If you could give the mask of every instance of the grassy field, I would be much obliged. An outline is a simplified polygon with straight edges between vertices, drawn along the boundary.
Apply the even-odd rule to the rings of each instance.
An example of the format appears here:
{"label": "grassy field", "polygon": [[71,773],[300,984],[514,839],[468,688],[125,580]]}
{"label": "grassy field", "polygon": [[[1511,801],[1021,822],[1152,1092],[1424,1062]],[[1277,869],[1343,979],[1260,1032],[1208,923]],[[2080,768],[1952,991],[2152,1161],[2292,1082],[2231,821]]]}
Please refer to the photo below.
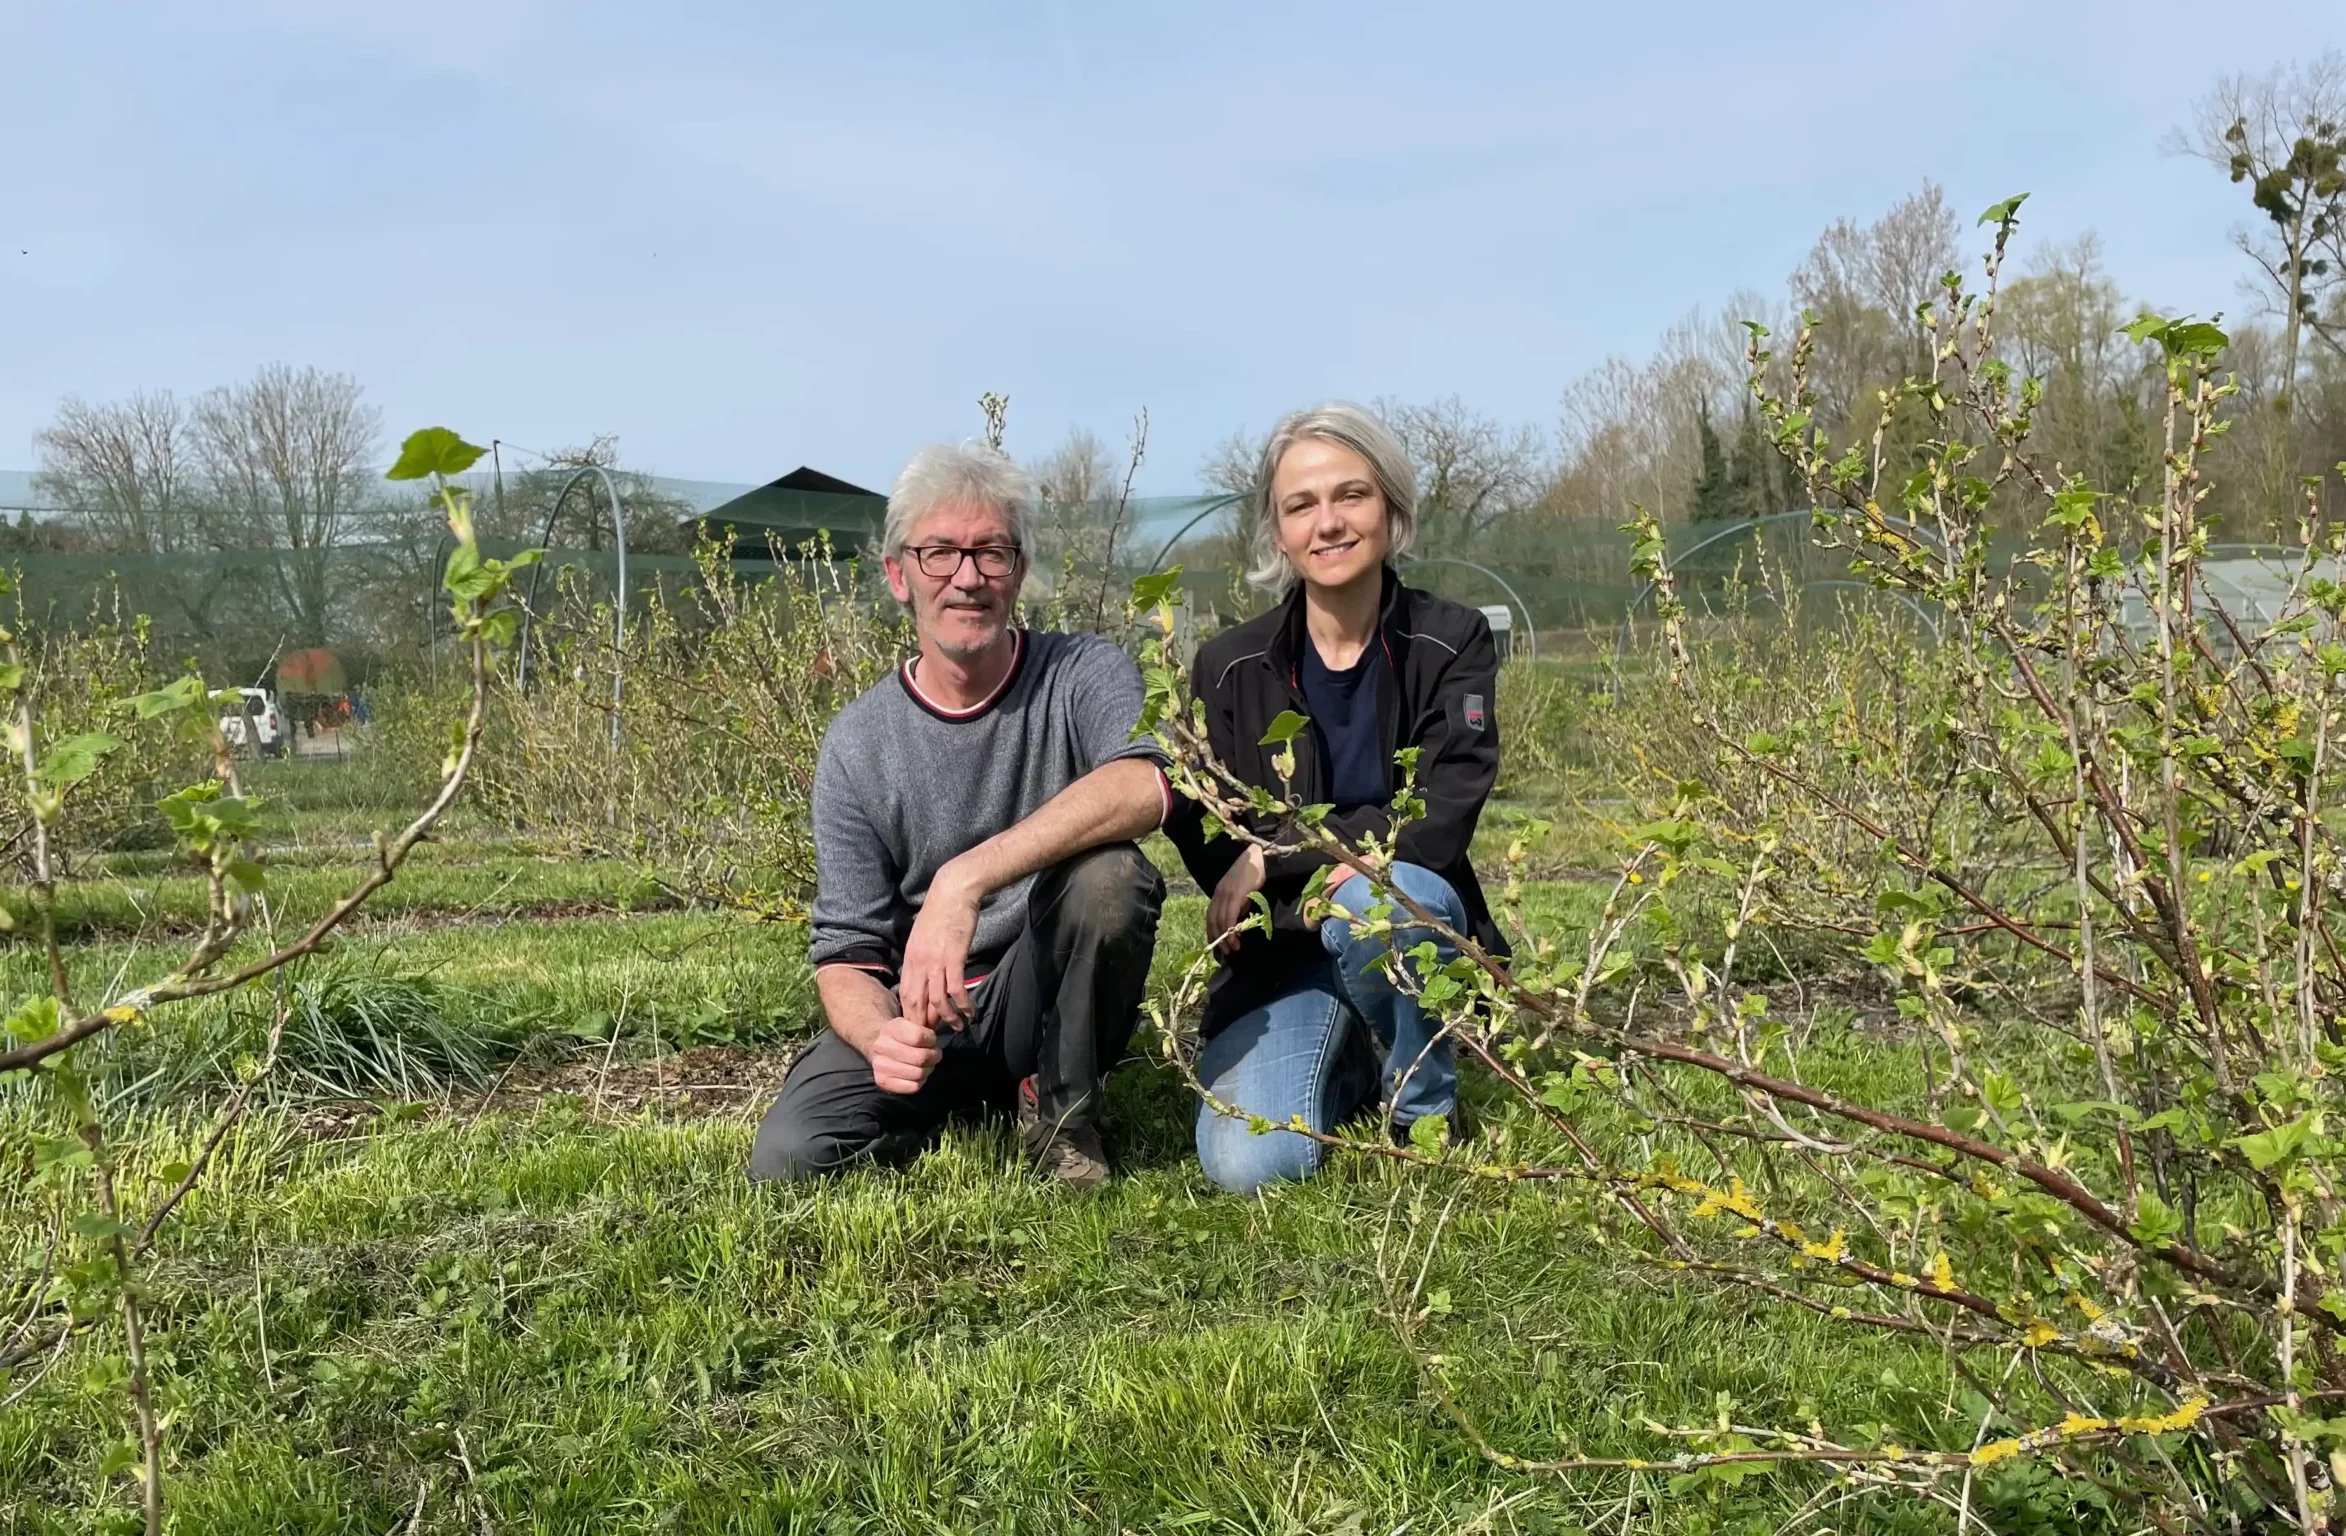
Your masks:
{"label": "grassy field", "polygon": [[[1075,1195],[1023,1175],[1002,1132],[960,1132],[907,1172],[860,1172],[808,1189],[751,1188],[741,1174],[754,1124],[812,1012],[800,932],[680,910],[634,872],[474,835],[428,849],[357,931],[291,983],[300,1010],[271,1102],[243,1122],[161,1243],[152,1285],[177,1530],[214,1531],[1696,1532],[1777,1530],[1818,1488],[1799,1476],[1681,1486],[1647,1475],[1562,1484],[1494,1468],[1448,1423],[1379,1311],[1379,1232],[1420,1220],[1461,1186],[1346,1158],[1316,1182],[1243,1202],[1212,1191],[1189,1155],[1192,1103],[1170,1070],[1136,1059],[1111,1084],[1112,1184]],[[1707,1424],[1728,1404],[1759,1421],[1883,1425],[1914,1444],[1966,1433],[1928,1348],[1881,1341],[1619,1258],[1570,1201],[1528,1186],[1464,1186],[1426,1283],[1453,1390],[1499,1444],[1521,1454],[1661,1452],[1645,1421]],[[134,1492],[94,1469],[126,1428],[116,1360],[77,1346],[0,1414],[0,1531],[117,1530]],[[137,1149],[126,1174],[136,1201],[201,1137],[238,1054],[257,1049],[268,998],[196,1006],[106,1049],[98,1079]],[[130,858],[78,880],[67,901],[76,983],[93,993],[158,971],[192,912],[193,883]],[[336,765],[304,766],[275,787],[312,803],[273,877],[280,924],[319,908],[353,869],[366,806]],[[41,1112],[21,1087],[0,1089],[0,1296],[26,1296],[57,1215],[19,1176],[21,1134]],[[1811,1529],[1942,1529],[1927,1507],[1851,1505]],[[1199,933],[1202,899],[1184,894],[1167,911],[1156,986]],[[1534,900],[1568,930],[1594,910],[1589,886],[1544,883]],[[1537,1156],[1541,1134],[1475,1082],[1469,1088],[1517,1151]],[[20,944],[4,958],[12,996],[39,985],[39,962]],[[1890,1070],[1859,1052],[1845,1071]]]}

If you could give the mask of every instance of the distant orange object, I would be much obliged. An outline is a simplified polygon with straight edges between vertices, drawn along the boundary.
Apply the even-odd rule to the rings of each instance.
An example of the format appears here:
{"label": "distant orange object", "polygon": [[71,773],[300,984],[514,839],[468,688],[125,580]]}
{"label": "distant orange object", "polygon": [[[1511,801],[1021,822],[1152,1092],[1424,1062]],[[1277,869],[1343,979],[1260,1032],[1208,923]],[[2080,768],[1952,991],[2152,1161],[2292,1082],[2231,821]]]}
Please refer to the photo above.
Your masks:
{"label": "distant orange object", "polygon": [[282,694],[343,694],[348,686],[343,664],[331,650],[313,647],[289,652],[281,658],[278,667],[278,691]]}

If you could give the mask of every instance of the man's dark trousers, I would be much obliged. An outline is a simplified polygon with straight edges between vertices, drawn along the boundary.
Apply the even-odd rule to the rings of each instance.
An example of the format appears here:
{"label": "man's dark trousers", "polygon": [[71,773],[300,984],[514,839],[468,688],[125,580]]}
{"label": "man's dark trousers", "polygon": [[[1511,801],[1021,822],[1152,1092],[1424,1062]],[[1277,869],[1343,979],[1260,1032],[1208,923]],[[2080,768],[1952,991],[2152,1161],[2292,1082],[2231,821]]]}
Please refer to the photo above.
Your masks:
{"label": "man's dark trousers", "polygon": [[748,1169],[753,1179],[806,1178],[858,1160],[904,1161],[928,1145],[950,1117],[1014,1110],[1019,1081],[1035,1076],[1040,1114],[1056,1124],[1098,1125],[1101,1078],[1123,1057],[1145,992],[1165,882],[1149,860],[1130,842],[1090,849],[1038,874],[1030,895],[1025,927],[990,975],[972,990],[973,1019],[961,1029],[941,1034],[942,1058],[920,1090],[907,1096],[881,1091],[864,1056],[829,1029],[794,1063],[756,1138]]}

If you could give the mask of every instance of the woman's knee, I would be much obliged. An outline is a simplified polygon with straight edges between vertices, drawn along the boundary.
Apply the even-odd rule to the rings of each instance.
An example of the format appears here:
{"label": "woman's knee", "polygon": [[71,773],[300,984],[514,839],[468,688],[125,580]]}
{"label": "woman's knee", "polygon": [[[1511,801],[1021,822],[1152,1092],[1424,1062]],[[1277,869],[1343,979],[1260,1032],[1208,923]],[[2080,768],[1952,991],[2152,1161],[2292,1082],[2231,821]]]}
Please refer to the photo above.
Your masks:
{"label": "woman's knee", "polygon": [[1203,1171],[1212,1183],[1230,1194],[1249,1195],[1269,1184],[1304,1180],[1316,1172],[1323,1160],[1324,1148],[1315,1140],[1286,1129],[1255,1133],[1246,1119],[1222,1115],[1209,1106],[1201,1107],[1196,1143]]}
{"label": "woman's knee", "polygon": [[1464,921],[1464,905],[1456,890],[1446,878],[1428,867],[1401,861],[1390,866],[1382,883],[1360,874],[1353,874],[1331,892],[1338,904],[1355,913],[1365,912],[1382,897],[1396,908],[1396,917],[1402,915],[1398,902],[1391,901],[1390,891],[1395,890],[1448,923]]}
{"label": "woman's knee", "polygon": [[[1354,917],[1364,916],[1382,900],[1391,910],[1389,916],[1397,926],[1390,938],[1363,939],[1380,955],[1389,947],[1407,949],[1435,935],[1412,922],[1408,910],[1390,894],[1395,889],[1453,930],[1462,930],[1466,920],[1463,905],[1454,887],[1438,873],[1419,865],[1398,862],[1390,868],[1382,888],[1364,875],[1354,874],[1331,892],[1331,899]],[[1350,921],[1332,916],[1321,923],[1323,941],[1331,953],[1341,953],[1355,942]]]}

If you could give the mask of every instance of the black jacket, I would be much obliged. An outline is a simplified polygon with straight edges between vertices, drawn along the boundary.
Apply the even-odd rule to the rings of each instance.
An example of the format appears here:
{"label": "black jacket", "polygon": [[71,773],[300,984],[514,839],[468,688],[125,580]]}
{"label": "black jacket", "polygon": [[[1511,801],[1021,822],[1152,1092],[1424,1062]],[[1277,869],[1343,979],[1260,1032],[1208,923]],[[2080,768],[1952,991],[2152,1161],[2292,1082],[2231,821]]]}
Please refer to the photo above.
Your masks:
{"label": "black jacket", "polygon": [[[1378,639],[1388,657],[1388,681],[1378,700],[1387,762],[1402,747],[1419,746],[1416,781],[1426,814],[1403,827],[1396,846],[1399,859],[1440,873],[1461,894],[1473,939],[1498,954],[1507,952],[1467,854],[1480,813],[1497,777],[1499,747],[1495,703],[1497,653],[1488,621],[1480,612],[1405,585],[1387,568]],[[1209,741],[1218,757],[1239,777],[1277,792],[1276,752],[1260,740],[1281,711],[1309,714],[1297,671],[1305,636],[1301,587],[1276,608],[1201,645],[1193,664],[1192,691],[1204,703]],[[1269,859],[1264,893],[1271,905],[1273,933],[1248,933],[1209,985],[1204,1030],[1211,1035],[1240,1014],[1292,988],[1300,971],[1328,963],[1318,937],[1300,916],[1301,892],[1326,855],[1308,850]],[[1165,827],[1195,881],[1209,895],[1240,853],[1237,839],[1207,836],[1209,818],[1196,802],[1182,799]],[[1325,802],[1325,778],[1314,731],[1294,738],[1296,801],[1306,805]],[[1390,814],[1380,806],[1329,816],[1325,826],[1349,843],[1390,832]],[[1400,786],[1400,769],[1389,766],[1392,788]]]}

